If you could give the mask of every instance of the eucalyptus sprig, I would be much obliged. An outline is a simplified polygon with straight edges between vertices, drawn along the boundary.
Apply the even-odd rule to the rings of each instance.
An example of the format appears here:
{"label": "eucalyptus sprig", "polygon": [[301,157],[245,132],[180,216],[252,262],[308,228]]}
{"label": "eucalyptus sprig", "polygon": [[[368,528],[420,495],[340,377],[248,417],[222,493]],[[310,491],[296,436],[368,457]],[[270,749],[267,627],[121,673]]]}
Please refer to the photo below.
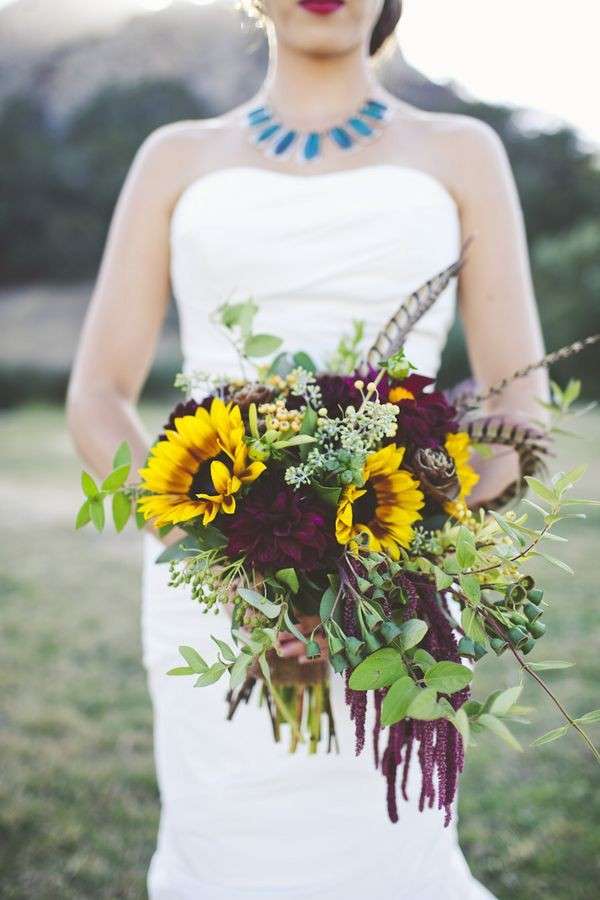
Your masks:
{"label": "eucalyptus sprig", "polygon": [[245,363],[249,362],[256,366],[253,360],[270,356],[281,348],[282,339],[274,335],[263,333],[254,333],[253,328],[254,320],[259,308],[251,298],[243,302],[232,303],[228,302],[223,304],[213,313],[211,318],[219,324],[228,340],[232,345],[238,356],[242,373],[245,378]]}
{"label": "eucalyptus sprig", "polygon": [[[81,473],[81,484],[85,497],[76,517],[76,528],[79,529],[91,522],[98,532],[103,532],[106,522],[106,516],[104,502],[108,497],[112,498],[112,518],[117,532],[122,531],[127,523],[134,508],[138,493],[136,486],[126,484],[131,470],[131,451],[125,440],[119,446],[114,456],[111,471],[99,485],[87,471]],[[139,528],[143,527],[144,519],[136,514],[136,522]]]}

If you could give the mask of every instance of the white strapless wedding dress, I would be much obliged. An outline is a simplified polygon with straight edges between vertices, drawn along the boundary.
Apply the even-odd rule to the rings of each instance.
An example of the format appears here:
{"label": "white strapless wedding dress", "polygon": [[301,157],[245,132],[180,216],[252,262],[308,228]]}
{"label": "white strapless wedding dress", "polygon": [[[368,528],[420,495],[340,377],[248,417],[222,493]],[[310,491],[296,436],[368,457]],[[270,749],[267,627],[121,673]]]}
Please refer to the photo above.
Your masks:
{"label": "white strapless wedding dress", "polygon": [[[413,766],[410,803],[399,802],[400,823],[387,821],[384,778],[375,770],[369,747],[357,759],[354,754],[354,735],[344,703],[342,678],[332,675],[335,713],[341,746],[341,755],[288,755],[285,743],[274,745],[266,712],[252,699],[229,724],[224,717],[225,684],[194,690],[191,680],[166,677],[166,671],[178,662],[178,644],[191,644],[209,659],[216,655],[210,634],[227,639],[229,627],[224,617],[203,616],[185,591],[167,588],[168,567],[153,565],[161,545],[146,537],[143,598],[143,651],[155,711],[155,752],[162,807],[158,845],[149,873],[150,900],[257,900],[261,898],[308,900],[439,900],[481,900],[492,896],[471,877],[457,841],[456,820],[445,830],[440,811],[418,812],[419,771]],[[355,318],[365,320],[367,339],[372,338],[406,295],[459,256],[460,232],[456,203],[439,181],[418,170],[392,165],[380,165],[315,176],[292,176],[270,170],[237,167],[215,171],[192,182],[179,200],[172,221],[172,279],[179,310],[185,368],[239,374],[235,354],[208,317],[222,301],[254,297],[260,308],[255,328],[282,336],[287,350],[305,349],[322,364]],[[435,375],[456,304],[452,287],[421,320],[407,344],[408,356],[422,373]]]}

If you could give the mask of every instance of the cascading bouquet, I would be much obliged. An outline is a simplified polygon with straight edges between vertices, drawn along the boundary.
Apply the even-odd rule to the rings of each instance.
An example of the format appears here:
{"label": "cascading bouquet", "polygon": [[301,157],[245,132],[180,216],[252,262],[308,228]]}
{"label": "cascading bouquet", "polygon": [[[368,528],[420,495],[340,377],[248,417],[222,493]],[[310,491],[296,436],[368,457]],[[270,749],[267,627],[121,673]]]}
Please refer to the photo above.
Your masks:
{"label": "cascading bouquet", "polygon": [[[76,523],[104,527],[104,499],[110,494],[116,529],[123,529],[135,505],[139,527],[151,520],[162,535],[177,525],[186,535],[158,559],[171,565],[171,585],[188,585],[193,598],[205,612],[223,606],[231,615],[231,644],[215,638],[217,659],[208,663],[191,647],[179,647],[184,662],[169,674],[195,677],[197,686],[208,686],[228,676],[227,717],[257,689],[278,741],[283,727],[289,728],[291,750],[305,743],[313,753],[322,739],[330,749],[337,742],[329,690],[330,669],[346,678],[346,699],[356,731],[356,753],[363,750],[368,696],[376,710],[373,740],[375,762],[388,782],[388,815],[396,822],[398,790],[405,799],[410,761],[416,755],[422,773],[421,808],[438,804],[448,823],[470,733],[486,729],[518,747],[506,722],[524,718],[519,702],[522,685],[494,693],[483,702],[470,698],[473,665],[487,654],[511,652],[521,672],[528,673],[555,699],[538,672],[568,663],[525,661],[545,632],[543,591],[525,570],[528,561],[539,556],[564,570],[569,567],[541,549],[576,504],[594,502],[567,498],[584,467],[557,474],[548,484],[537,478],[550,445],[542,427],[477,415],[479,396],[464,395],[453,404],[411,366],[402,349],[408,332],[461,269],[462,259],[408,297],[361,361],[362,326],[356,322],[353,336],[342,340],[327,372],[319,374],[309,354],[280,352],[251,379],[210,378],[199,373],[177,378],[189,398],[175,408],[140,472],[141,484],[127,485],[131,460],[125,443],[117,451],[113,470],[99,487],[83,472],[85,499]],[[522,479],[494,507],[530,486],[537,500],[524,500],[528,511],[469,510],[467,498],[479,478],[469,460],[473,451],[485,452],[485,444],[513,446],[520,458]],[[282,344],[275,336],[252,333],[256,306],[251,302],[222,305],[215,315],[239,353],[243,369],[253,359],[274,355]],[[548,742],[575,728],[600,760],[584,726],[600,720],[600,710],[574,719],[556,699],[567,723],[536,742]],[[277,655],[283,631],[304,643],[308,664]],[[555,405],[565,414],[579,391],[574,382],[564,392],[554,386]],[[582,349],[592,338],[550,355],[513,378]],[[388,736],[384,752],[379,751],[380,735]]]}

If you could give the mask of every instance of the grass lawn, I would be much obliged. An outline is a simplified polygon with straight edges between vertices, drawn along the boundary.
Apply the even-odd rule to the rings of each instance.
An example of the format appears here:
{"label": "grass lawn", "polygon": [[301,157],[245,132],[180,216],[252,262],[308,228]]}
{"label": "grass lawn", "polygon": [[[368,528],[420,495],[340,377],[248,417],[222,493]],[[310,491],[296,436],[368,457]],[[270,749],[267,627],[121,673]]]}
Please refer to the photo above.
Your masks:
{"label": "grass lawn", "polygon": [[[151,715],[140,658],[138,623],[139,542],[133,530],[120,537],[73,531],[73,518],[79,502],[78,465],[64,430],[62,415],[57,409],[28,408],[3,414],[0,471],[4,530],[0,547],[3,612],[0,624],[0,727],[2,754],[0,773],[0,895],[7,900],[81,900],[85,898],[144,898],[145,874],[154,843],[159,808],[152,764]],[[581,742],[572,737],[520,755],[485,737],[471,753],[462,786],[460,812],[463,844],[473,870],[501,900],[591,900],[600,880],[600,772]],[[576,668],[548,677],[570,709],[579,714],[599,707],[600,653],[596,608],[600,515],[594,510],[587,523],[577,522],[562,531],[575,539],[570,545],[554,545],[577,571],[576,579],[548,567],[544,576],[552,606],[545,618],[550,633],[536,652],[538,657],[576,660]],[[600,438],[600,415],[587,418],[584,442],[562,441],[555,467],[594,458]],[[533,727],[519,729],[524,744],[561,722],[536,685],[529,685],[524,700],[533,707]],[[516,682],[508,659],[488,659],[480,666],[476,694]],[[596,458],[577,493],[598,497],[600,464]],[[151,424],[161,420],[160,410],[150,407],[145,411]]]}

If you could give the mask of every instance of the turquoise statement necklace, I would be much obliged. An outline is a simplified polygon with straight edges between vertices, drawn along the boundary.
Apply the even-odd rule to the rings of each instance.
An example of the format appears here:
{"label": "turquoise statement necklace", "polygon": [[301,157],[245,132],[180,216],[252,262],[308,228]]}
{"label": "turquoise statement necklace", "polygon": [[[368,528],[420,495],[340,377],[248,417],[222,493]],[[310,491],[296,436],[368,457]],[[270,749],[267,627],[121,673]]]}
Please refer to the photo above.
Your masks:
{"label": "turquoise statement necklace", "polygon": [[307,162],[316,160],[322,155],[324,143],[329,140],[337,149],[348,151],[361,143],[372,139],[378,135],[389,118],[390,111],[386,104],[374,99],[366,99],[355,113],[342,122],[331,127],[321,130],[302,130],[288,127],[267,105],[260,106],[251,110],[246,114],[247,126],[250,130],[252,142],[268,156],[283,159],[296,151],[300,161]]}

